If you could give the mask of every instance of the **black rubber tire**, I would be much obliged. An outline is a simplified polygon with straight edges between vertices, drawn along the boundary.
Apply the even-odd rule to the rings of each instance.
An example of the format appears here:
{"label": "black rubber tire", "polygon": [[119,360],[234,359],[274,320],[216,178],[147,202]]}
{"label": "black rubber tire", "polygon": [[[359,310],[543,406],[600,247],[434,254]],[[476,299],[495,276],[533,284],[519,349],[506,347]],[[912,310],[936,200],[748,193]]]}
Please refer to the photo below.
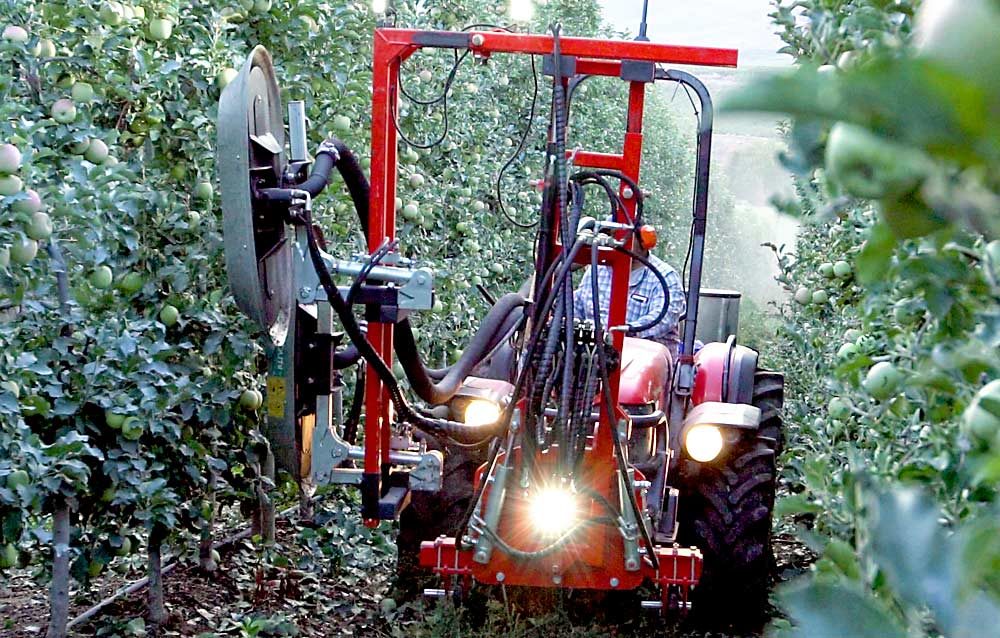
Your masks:
{"label": "black rubber tire", "polygon": [[425,586],[437,586],[437,577],[429,570],[419,566],[419,551],[421,542],[432,540],[441,535],[452,536],[463,520],[470,505],[474,492],[473,486],[474,474],[483,461],[482,454],[463,449],[450,448],[445,451],[442,489],[438,492],[412,492],[410,505],[400,514],[397,542],[397,577],[396,588],[404,598],[413,598],[419,595]]}
{"label": "black rubber tire", "polygon": [[783,378],[778,374],[760,371],[755,377],[753,404],[761,410],[762,418],[759,430],[747,433],[715,462],[705,464],[684,458],[680,465],[679,540],[681,544],[698,546],[705,558],[702,579],[693,592],[691,620],[699,625],[747,631],[758,630],[768,617],[768,594],[774,567],[771,539],[771,528],[777,476],[776,460],[783,443],[781,412],[783,401]]}

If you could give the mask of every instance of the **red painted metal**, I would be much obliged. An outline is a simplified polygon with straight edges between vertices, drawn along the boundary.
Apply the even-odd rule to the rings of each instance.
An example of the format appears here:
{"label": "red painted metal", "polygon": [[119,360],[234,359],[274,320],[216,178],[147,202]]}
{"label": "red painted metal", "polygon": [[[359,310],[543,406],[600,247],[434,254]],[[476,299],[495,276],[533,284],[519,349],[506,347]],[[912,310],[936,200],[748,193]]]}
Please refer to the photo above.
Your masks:
{"label": "red painted metal", "polygon": [[694,357],[695,365],[695,377],[691,396],[692,404],[696,405],[708,401],[714,401],[718,402],[723,400],[723,386],[724,370],[731,350],[725,343],[715,342],[706,344]]}
{"label": "red painted metal", "polygon": [[671,360],[668,349],[662,344],[644,339],[626,337],[623,345],[621,368],[622,375],[619,390],[619,399],[623,405],[642,405],[659,402],[664,395],[670,378]]}
{"label": "red painted metal", "polygon": [[[541,560],[523,561],[496,549],[486,565],[471,560],[471,552],[456,549],[454,538],[424,542],[420,561],[442,575],[472,576],[481,583],[497,583],[501,572],[507,584],[598,588],[634,589],[646,578],[662,586],[679,585],[685,589],[696,583],[701,571],[701,556],[697,549],[646,547],[660,559],[659,571],[646,562],[636,571],[624,570],[624,542],[617,525],[595,524],[579,529],[579,538]],[[466,48],[484,59],[494,54],[548,55],[553,51],[554,37],[498,31],[443,32],[382,28],[374,33],[370,218],[368,244],[370,252],[395,235],[395,199],[397,172],[397,134],[395,122],[400,64],[422,47]],[[621,370],[611,375],[612,415],[602,403],[601,418],[586,449],[582,474],[574,479],[600,497],[586,499],[588,511],[596,518],[609,516],[599,502],[618,503],[618,469],[614,454],[615,423],[624,416],[619,401],[646,403],[640,399],[662,395],[670,359],[652,345],[631,355],[621,327],[625,321],[631,260],[620,252],[601,249],[598,262],[613,268],[609,321],[613,346],[621,353],[626,348],[629,382],[620,388]],[[646,42],[560,37],[561,55],[577,58],[577,73],[620,77],[624,61],[735,67],[738,55],[735,50],[665,45]],[[645,83],[630,80],[626,127],[620,154],[577,150],[572,157],[576,166],[617,169],[639,184]],[[388,457],[392,418],[388,393],[375,374],[369,375],[365,390],[366,419],[364,472],[369,480],[378,481]],[[497,532],[529,549],[539,544],[524,528],[525,495],[510,491]],[[391,363],[393,325],[370,321],[367,338],[384,361]],[[636,197],[627,195],[624,183],[621,190],[627,216],[635,216]],[[552,255],[562,249],[553,236]],[[536,467],[550,463],[543,452]],[[580,263],[589,263],[588,253],[577,256]]]}

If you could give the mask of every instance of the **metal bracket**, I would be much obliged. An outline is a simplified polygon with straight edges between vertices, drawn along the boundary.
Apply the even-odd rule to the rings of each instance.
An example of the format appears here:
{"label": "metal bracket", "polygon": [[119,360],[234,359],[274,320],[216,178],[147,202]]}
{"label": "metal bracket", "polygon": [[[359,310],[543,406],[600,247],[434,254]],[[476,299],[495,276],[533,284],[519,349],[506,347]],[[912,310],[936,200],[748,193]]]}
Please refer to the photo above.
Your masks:
{"label": "metal bracket", "polygon": [[[577,59],[575,56],[560,55],[560,75],[564,78],[571,78],[576,75]],[[553,54],[543,56],[543,74],[547,76],[553,76],[555,68],[553,60]]]}

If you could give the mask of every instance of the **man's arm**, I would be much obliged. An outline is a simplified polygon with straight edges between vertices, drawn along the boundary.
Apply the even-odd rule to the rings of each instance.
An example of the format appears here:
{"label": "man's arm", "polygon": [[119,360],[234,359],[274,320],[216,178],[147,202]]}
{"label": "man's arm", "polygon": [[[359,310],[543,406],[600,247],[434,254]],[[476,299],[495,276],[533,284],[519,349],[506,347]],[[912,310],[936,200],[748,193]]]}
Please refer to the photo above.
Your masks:
{"label": "man's arm", "polygon": [[[675,270],[671,269],[664,274],[669,292],[669,300],[666,314],[662,321],[639,333],[631,333],[635,336],[648,339],[658,340],[677,330],[680,318],[686,308],[686,300],[680,275]],[[651,312],[648,313],[629,322],[631,326],[641,326],[655,320],[659,315],[664,304],[667,300],[658,279],[654,275],[653,279],[655,283],[649,290]]]}

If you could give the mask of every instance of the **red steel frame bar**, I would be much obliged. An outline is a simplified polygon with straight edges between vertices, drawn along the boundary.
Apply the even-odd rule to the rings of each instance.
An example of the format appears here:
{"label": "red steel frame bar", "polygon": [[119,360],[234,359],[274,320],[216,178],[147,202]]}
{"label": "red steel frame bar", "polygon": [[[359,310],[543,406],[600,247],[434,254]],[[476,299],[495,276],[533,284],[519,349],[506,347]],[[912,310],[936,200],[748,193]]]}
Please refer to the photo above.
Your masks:
{"label": "red steel frame bar", "polygon": [[[395,200],[397,172],[397,132],[395,124],[395,111],[398,100],[398,82],[401,63],[422,47],[468,49],[484,58],[495,52],[545,56],[553,52],[553,36],[491,31],[450,32],[379,28],[374,34],[370,213],[368,243],[370,253],[395,236]],[[668,45],[633,41],[614,41],[561,36],[559,42],[561,55],[577,58],[577,73],[620,78],[623,61],[720,66],[736,66],[738,54],[736,50]],[[388,467],[391,405],[387,390],[376,375],[369,375],[365,386],[365,446],[364,475],[369,485],[379,486],[383,470]],[[627,123],[622,154],[577,151],[573,163],[578,166],[619,170],[638,184],[642,145],[642,125],[645,90],[645,82],[630,81]],[[609,318],[610,327],[625,324],[631,260],[619,253],[602,254],[600,261],[614,267]],[[590,452],[596,461],[594,469],[602,474],[614,472],[612,432],[617,415],[606,414],[602,404],[602,417]],[[391,365],[393,341],[393,324],[369,322],[368,340],[381,357]],[[367,525],[378,525],[377,512],[370,502],[363,512]],[[620,371],[615,371],[611,378],[613,404],[617,406]],[[613,345],[620,352],[623,346],[624,332],[613,331]],[[629,215],[635,214],[636,198],[623,198]],[[609,498],[614,496],[610,480],[604,490]]]}

